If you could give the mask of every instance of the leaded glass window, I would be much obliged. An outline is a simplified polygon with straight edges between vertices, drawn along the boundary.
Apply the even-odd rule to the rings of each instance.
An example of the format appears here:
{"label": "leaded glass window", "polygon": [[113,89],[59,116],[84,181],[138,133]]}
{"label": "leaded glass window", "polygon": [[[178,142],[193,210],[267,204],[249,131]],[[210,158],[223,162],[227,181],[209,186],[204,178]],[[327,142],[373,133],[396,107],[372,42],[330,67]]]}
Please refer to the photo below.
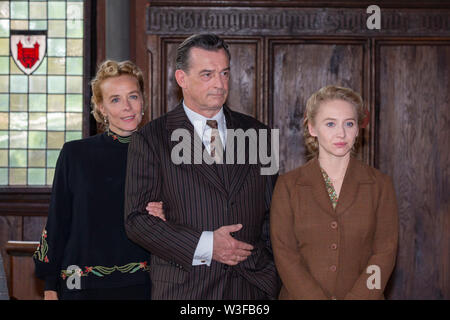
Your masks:
{"label": "leaded glass window", "polygon": [[[0,186],[48,186],[52,184],[56,161],[63,143],[68,141],[82,138],[83,86],[83,36],[84,1],[30,1],[0,1]],[[38,36],[45,36],[45,41],[38,40]]]}

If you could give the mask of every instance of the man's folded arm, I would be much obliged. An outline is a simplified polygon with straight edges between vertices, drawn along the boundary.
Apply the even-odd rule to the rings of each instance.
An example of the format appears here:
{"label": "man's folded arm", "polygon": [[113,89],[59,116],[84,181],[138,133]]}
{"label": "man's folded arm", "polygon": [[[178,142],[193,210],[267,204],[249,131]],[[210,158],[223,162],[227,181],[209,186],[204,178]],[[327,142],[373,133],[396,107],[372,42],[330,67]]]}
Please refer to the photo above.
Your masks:
{"label": "man's folded arm", "polygon": [[139,132],[134,133],[128,149],[127,172],[125,191],[125,214],[124,219],[126,232],[129,238],[151,253],[156,255],[168,261],[179,265],[188,270],[192,267],[194,254],[202,232],[181,224],[177,224],[170,221],[166,222],[157,217],[149,215],[145,208],[148,202],[157,201],[162,201],[161,196],[163,177],[161,173],[160,161],[151,142]]}

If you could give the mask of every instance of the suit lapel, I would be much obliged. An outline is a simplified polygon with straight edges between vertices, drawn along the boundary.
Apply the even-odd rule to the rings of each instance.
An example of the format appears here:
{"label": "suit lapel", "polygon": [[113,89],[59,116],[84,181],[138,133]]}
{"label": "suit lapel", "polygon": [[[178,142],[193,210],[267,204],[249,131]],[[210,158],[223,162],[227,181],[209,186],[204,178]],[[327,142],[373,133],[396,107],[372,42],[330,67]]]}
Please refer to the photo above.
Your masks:
{"label": "suit lapel", "polygon": [[[181,102],[176,108],[167,114],[167,122],[166,126],[169,132],[169,142],[171,146],[170,151],[179,141],[171,141],[170,137],[176,129],[185,129],[189,132],[191,139],[191,164],[182,163],[179,166],[185,169],[193,168],[197,172],[222,193],[227,194],[227,192],[222,182],[217,173],[215,165],[209,165],[203,161],[203,156],[204,146],[201,139],[195,131],[184,110]],[[200,154],[202,160],[200,164],[196,164],[195,159],[195,153],[199,158]]]}
{"label": "suit lapel", "polygon": [[[240,188],[244,182],[250,170],[249,157],[248,153],[249,149],[247,142],[246,141],[245,156],[245,164],[237,164],[237,145],[235,142],[233,153],[234,160],[234,164],[226,164],[227,171],[229,176],[229,197],[231,198]],[[237,121],[233,115],[233,112],[226,106],[224,106],[224,112],[226,120],[227,129],[231,129],[235,130],[240,128],[246,131],[246,128],[241,128],[241,124]],[[228,142],[232,137],[227,136],[227,144]],[[232,151],[230,150],[226,150],[227,153]]]}
{"label": "suit lapel", "polygon": [[302,170],[303,174],[297,182],[298,185],[303,186],[307,186],[311,188],[313,198],[318,206],[322,208],[326,212],[330,215],[334,216],[335,212],[333,208],[327,191],[325,185],[324,180],[322,174],[320,170],[320,165],[317,158],[314,158],[305,165],[304,170]]}
{"label": "suit lapel", "polygon": [[359,191],[360,184],[367,183],[373,183],[373,180],[370,176],[367,171],[359,162],[359,161],[351,157],[348,165],[339,197],[336,209],[333,209],[331,201],[329,197],[321,171],[319,162],[317,158],[312,159],[305,167],[304,173],[297,182],[298,185],[306,186],[310,186],[312,190],[312,194],[316,204],[326,212],[332,216],[340,215],[346,211],[354,203]]}
{"label": "suit lapel", "polygon": [[359,162],[359,161],[351,157],[349,163],[344,179],[336,208],[336,214],[340,215],[346,211],[354,202],[358,194],[359,190],[360,184],[369,183],[373,183],[374,181],[369,175],[366,169]]}

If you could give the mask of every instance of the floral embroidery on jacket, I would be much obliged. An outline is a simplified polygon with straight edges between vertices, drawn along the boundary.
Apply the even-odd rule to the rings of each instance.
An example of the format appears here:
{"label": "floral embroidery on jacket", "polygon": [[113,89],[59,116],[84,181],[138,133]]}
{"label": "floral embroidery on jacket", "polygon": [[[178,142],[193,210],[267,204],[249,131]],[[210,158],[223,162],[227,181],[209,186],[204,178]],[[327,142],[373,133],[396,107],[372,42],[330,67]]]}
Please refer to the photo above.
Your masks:
{"label": "floral embroidery on jacket", "polygon": [[71,271],[67,270],[61,270],[61,277],[64,279],[76,273],[80,276],[87,276],[90,274],[92,274],[99,277],[103,277],[105,275],[109,275],[115,271],[119,271],[122,273],[134,273],[139,270],[146,271],[150,270],[146,261],[142,262],[137,262],[129,263],[125,265],[121,266],[114,266],[110,267],[100,266],[89,266],[91,267],[85,266],[84,271],[80,269],[75,270]]}
{"label": "floral embroidery on jacket", "polygon": [[42,233],[40,242],[34,254],[33,253],[33,257],[42,262],[49,263],[49,260],[47,256],[48,249],[47,238],[47,231],[45,228]]}
{"label": "floral embroidery on jacket", "polygon": [[321,168],[321,170],[325,183],[328,194],[332,203],[333,209],[335,209],[337,205],[338,201],[338,197],[330,178],[329,177],[325,171]]}

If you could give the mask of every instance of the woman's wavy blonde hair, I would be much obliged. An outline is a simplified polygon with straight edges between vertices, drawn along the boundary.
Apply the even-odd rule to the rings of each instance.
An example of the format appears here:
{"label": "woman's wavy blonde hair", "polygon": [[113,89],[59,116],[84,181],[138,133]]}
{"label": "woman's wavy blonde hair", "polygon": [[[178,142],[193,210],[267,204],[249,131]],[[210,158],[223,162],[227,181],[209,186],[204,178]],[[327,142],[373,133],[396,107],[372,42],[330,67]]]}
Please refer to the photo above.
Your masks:
{"label": "woman's wavy blonde hair", "polygon": [[102,129],[106,129],[108,125],[106,120],[99,108],[99,104],[103,103],[103,99],[101,85],[106,79],[123,75],[128,75],[136,78],[139,86],[139,89],[143,99],[143,111],[147,110],[147,99],[145,93],[143,72],[133,62],[127,61],[118,62],[113,60],[106,60],[99,65],[95,78],[91,82],[92,95],[91,100],[92,114],[97,122],[102,126]]}
{"label": "woman's wavy blonde hair", "polygon": [[[319,151],[319,145],[316,137],[311,136],[308,127],[309,123],[314,124],[320,105],[327,101],[334,100],[342,100],[350,103],[356,109],[358,126],[360,130],[363,128],[363,124],[366,123],[368,114],[365,112],[363,100],[360,95],[349,88],[341,87],[333,85],[329,85],[324,87],[313,93],[307,101],[306,106],[303,123],[303,128],[304,142],[307,148],[310,157],[317,156]],[[354,148],[355,150],[360,142],[360,137],[364,136],[360,132],[354,144]]]}

